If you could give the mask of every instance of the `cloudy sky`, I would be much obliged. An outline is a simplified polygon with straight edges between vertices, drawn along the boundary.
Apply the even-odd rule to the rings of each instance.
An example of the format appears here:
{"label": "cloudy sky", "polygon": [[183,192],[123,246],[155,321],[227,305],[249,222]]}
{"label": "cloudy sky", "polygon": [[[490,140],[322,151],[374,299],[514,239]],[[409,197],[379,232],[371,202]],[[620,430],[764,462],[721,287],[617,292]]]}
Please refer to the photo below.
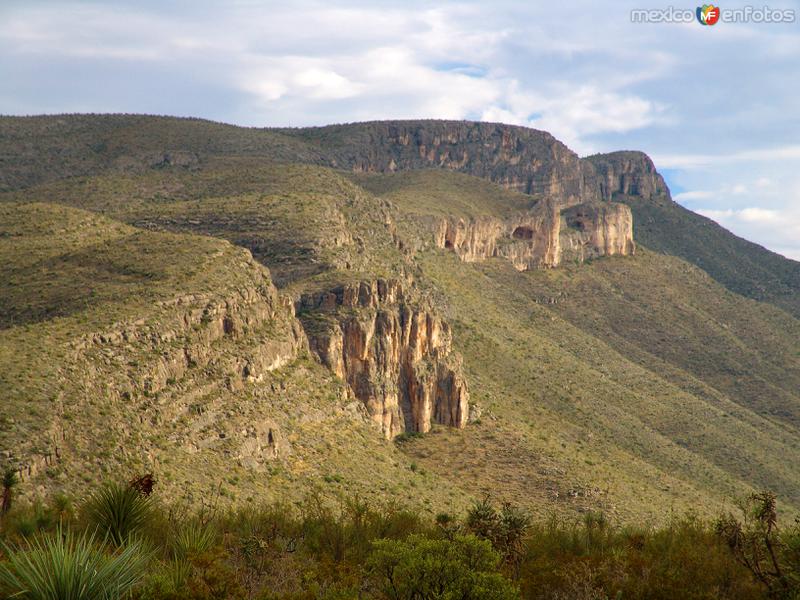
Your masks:
{"label": "cloudy sky", "polygon": [[580,154],[619,149],[642,149],[652,156],[679,202],[714,219],[740,235],[800,260],[800,2],[771,0],[766,7],[797,10],[795,23],[765,24],[632,23],[631,8],[696,8],[679,0],[538,2],[380,2],[164,1],[72,1],[0,0],[0,113],[14,115],[67,112],[134,112],[192,116],[251,126],[324,124],[372,119],[413,118],[479,119],[526,125],[550,131]]}

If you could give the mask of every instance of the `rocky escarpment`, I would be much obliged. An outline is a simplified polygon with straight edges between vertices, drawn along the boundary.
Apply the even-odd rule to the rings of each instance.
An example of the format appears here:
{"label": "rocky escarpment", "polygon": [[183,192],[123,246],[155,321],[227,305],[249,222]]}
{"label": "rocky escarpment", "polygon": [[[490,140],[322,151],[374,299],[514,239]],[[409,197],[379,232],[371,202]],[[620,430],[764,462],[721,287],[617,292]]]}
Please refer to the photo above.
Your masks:
{"label": "rocky escarpment", "polygon": [[524,127],[496,123],[433,121],[384,121],[291,130],[285,132],[311,142],[326,154],[332,166],[360,172],[390,172],[414,169],[445,168],[485,178],[519,192],[543,196],[562,208],[585,202],[613,200],[614,196],[620,194],[649,198],[668,193],[665,183],[646,154],[632,151],[623,151],[596,155],[582,159],[547,132]]}
{"label": "rocky escarpment", "polygon": [[581,261],[602,256],[620,255],[625,256],[632,255],[636,249],[633,237],[633,221],[631,211],[626,205],[615,203],[584,203],[564,210],[561,214],[560,241],[561,261],[575,260]]}
{"label": "rocky escarpment", "polygon": [[451,350],[451,334],[448,324],[418,301],[396,280],[377,280],[344,285],[329,291],[303,295],[298,303],[298,312],[304,324],[311,348],[328,367],[349,384],[355,396],[365,404],[372,419],[379,423],[386,437],[390,438],[404,431],[425,432],[435,423],[461,428],[468,420],[468,390],[461,370],[460,357]]}
{"label": "rocky escarpment", "polygon": [[[155,394],[163,388],[167,381],[180,379],[189,368],[201,368],[220,358],[214,351],[214,345],[222,339],[247,341],[241,352],[230,357],[228,368],[231,374],[246,380],[257,380],[261,373],[280,367],[295,357],[305,344],[302,328],[294,316],[294,306],[289,298],[280,294],[272,283],[266,270],[253,259],[249,251],[238,249],[241,259],[237,267],[248,276],[243,279],[248,283],[225,294],[190,294],[156,302],[157,318],[120,323],[101,332],[89,334],[71,344],[74,360],[85,359],[87,354],[99,353],[98,364],[123,361],[137,366],[127,372],[132,393]],[[128,355],[133,351],[156,359],[144,362]]]}
{"label": "rocky escarpment", "polygon": [[[214,420],[215,406],[222,404],[221,398],[253,388],[265,375],[295,360],[308,346],[302,327],[295,317],[293,301],[278,292],[265,269],[254,261],[248,250],[238,249],[229,264],[240,270],[239,283],[220,290],[185,294],[155,302],[153,306],[127,319],[44,349],[52,356],[59,356],[57,372],[46,383],[52,387],[52,420],[47,429],[16,444],[13,455],[6,456],[24,480],[60,460],[77,465],[87,456],[91,456],[100,440],[111,442],[116,459],[124,462],[153,464],[153,448],[136,442],[144,432],[162,429],[173,430],[168,442],[174,450],[193,452],[223,442],[225,423]],[[274,459],[286,445],[279,427],[271,420],[251,422],[238,451],[231,451],[231,457],[253,461]]]}
{"label": "rocky escarpment", "polygon": [[669,190],[661,175],[656,171],[654,163],[645,153],[633,151],[620,151],[604,154],[599,154],[588,157],[583,161],[589,163],[594,167],[596,174],[596,180],[600,197],[605,200],[613,200],[617,195],[636,196],[646,199],[651,199],[658,196],[669,196]]}
{"label": "rocky escarpment", "polygon": [[557,211],[551,208],[540,209],[507,220],[491,217],[483,217],[467,220],[463,218],[440,220],[434,235],[434,242],[437,247],[452,250],[465,262],[477,262],[492,257],[500,256],[509,259],[517,270],[521,271],[539,267],[555,267],[560,261],[559,232],[560,224]]}
{"label": "rocky escarpment", "polygon": [[565,260],[584,260],[600,256],[631,255],[635,250],[631,210],[623,204],[595,202],[580,204],[561,210],[551,206],[533,210],[506,220],[491,217],[446,219],[439,221],[434,234],[434,242],[437,247],[451,250],[466,262],[475,262],[494,257],[508,258],[517,270],[523,271],[531,269],[556,267]]}
{"label": "rocky escarpment", "polygon": [[593,165],[581,160],[577,155],[547,132],[528,128],[501,124],[458,121],[385,121],[284,131],[324,149],[332,166],[360,172],[385,172],[429,168],[446,168],[485,178],[520,192],[545,196],[564,206],[600,198]]}

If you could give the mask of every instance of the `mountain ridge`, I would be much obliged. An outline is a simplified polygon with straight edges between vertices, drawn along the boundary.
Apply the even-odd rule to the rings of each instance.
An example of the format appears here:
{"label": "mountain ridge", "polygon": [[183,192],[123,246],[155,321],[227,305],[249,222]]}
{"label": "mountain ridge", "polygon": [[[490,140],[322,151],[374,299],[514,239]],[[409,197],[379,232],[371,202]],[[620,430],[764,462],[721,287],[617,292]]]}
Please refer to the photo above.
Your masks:
{"label": "mountain ridge", "polygon": [[[48,118],[25,130],[26,121],[0,119],[0,152],[5,178],[25,187],[0,192],[0,251],[4,258],[2,336],[0,374],[15,413],[34,406],[35,418],[10,417],[0,424],[18,447],[2,450],[16,461],[40,466],[25,479],[29,490],[67,487],[81,469],[154,470],[170,490],[200,494],[212,479],[223,479],[230,503],[261,493],[295,497],[304,488],[320,486],[326,495],[347,492],[410,499],[422,496],[430,510],[456,508],[487,492],[542,512],[600,510],[626,518],[661,519],[660,506],[722,508],[736,495],[766,485],[778,490],[792,510],[800,510],[795,488],[800,375],[797,318],[767,295],[753,300],[732,290],[744,277],[722,281],[670,252],[685,220],[649,157],[629,151],[582,159],[567,149],[550,152],[524,145],[498,125],[459,124],[449,140],[427,131],[401,144],[352,144],[347,136],[372,135],[358,125],[333,128],[332,138],[313,144],[284,133],[165,118],[75,117],[83,133],[65,137],[70,119],[51,124],[57,133],[36,141]],[[174,289],[192,300],[159,308],[165,323],[184,322],[185,334],[150,339],[124,327],[112,335],[93,324],[112,309],[134,323],[146,314],[149,294]],[[257,319],[223,318],[241,303],[227,291],[262,268],[280,302]],[[101,429],[87,428],[86,439],[54,452],[48,445],[57,425],[94,417],[116,433],[120,457]],[[763,260],[727,236],[730,254],[717,262],[736,275],[736,264]],[[296,329],[294,349],[280,361],[257,358]],[[529,187],[536,178],[548,186],[572,164],[579,175],[543,194]],[[751,277],[779,279],[786,268],[790,298],[792,265],[779,262]],[[500,180],[430,165],[464,158],[467,166]],[[64,346],[86,339],[68,369],[62,365]],[[475,164],[472,134],[493,139]],[[512,159],[531,156],[520,176]],[[660,232],[658,209],[673,220]],[[86,454],[93,439],[104,454]],[[209,292],[222,304],[202,305]],[[150,447],[152,457],[128,450]],[[534,130],[532,140],[551,139]],[[170,243],[183,248],[173,258]]]}

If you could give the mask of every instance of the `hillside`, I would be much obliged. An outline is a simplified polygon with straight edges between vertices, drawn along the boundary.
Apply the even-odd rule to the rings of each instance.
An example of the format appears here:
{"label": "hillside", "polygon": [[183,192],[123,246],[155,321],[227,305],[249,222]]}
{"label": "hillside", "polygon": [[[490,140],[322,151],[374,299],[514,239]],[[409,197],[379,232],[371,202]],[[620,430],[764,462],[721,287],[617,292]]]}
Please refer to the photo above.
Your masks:
{"label": "hillside", "polygon": [[312,488],[327,496],[351,492],[423,503],[431,511],[458,508],[487,493],[538,512],[602,510],[625,520],[664,521],[670,508],[713,513],[749,489],[773,488],[792,513],[800,509],[800,351],[793,262],[763,252],[674,204],[650,160],[636,152],[581,159],[544,132],[487,124],[399,122],[293,130],[244,129],[194,120],[131,116],[0,118],[0,259],[0,379],[8,400],[3,414],[4,456],[24,471],[26,495],[42,489],[79,489],[81,480],[112,472],[152,470],[174,494],[183,489],[196,499],[221,484],[232,504],[257,496],[297,499]]}

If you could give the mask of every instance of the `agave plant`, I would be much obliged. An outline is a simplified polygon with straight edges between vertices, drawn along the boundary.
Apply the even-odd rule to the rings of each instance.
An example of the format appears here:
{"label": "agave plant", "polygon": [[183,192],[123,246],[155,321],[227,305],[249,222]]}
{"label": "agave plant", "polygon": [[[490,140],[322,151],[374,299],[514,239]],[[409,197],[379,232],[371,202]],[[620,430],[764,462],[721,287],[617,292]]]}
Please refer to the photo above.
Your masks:
{"label": "agave plant", "polygon": [[151,513],[151,503],[149,498],[144,496],[132,487],[118,484],[109,484],[93,494],[89,499],[85,507],[88,518],[102,531],[107,534],[111,542],[118,546],[124,545],[130,537],[140,531],[146,523]]}
{"label": "agave plant", "polygon": [[132,588],[141,580],[150,557],[143,549],[141,542],[135,541],[114,553],[109,553],[97,546],[94,534],[82,534],[78,536],[59,527],[54,534],[40,536],[30,541],[26,547],[17,549],[5,548],[8,560],[0,565],[0,596],[25,600],[115,600],[127,596]]}

